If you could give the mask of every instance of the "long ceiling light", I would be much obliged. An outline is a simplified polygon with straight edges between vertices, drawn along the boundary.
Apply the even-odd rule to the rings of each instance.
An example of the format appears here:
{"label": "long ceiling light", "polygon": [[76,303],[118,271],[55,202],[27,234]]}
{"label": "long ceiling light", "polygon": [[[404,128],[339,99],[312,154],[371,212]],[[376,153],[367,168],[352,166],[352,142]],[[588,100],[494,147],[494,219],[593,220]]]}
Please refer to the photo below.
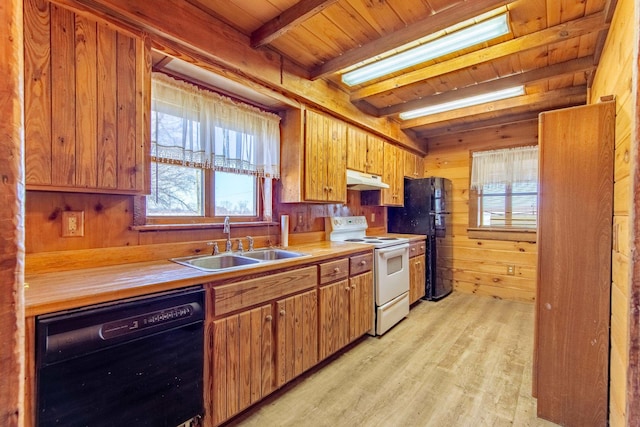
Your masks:
{"label": "long ceiling light", "polygon": [[407,120],[428,115],[481,104],[485,103],[509,98],[517,96],[524,95],[524,86],[518,86],[493,92],[452,101],[400,113],[399,117],[403,120]]}
{"label": "long ceiling light", "polygon": [[342,81],[349,86],[357,85],[383,76],[430,60],[492,39],[509,33],[510,32],[506,13],[473,25],[456,32],[446,35],[432,41],[389,57],[361,67],[342,75]]}

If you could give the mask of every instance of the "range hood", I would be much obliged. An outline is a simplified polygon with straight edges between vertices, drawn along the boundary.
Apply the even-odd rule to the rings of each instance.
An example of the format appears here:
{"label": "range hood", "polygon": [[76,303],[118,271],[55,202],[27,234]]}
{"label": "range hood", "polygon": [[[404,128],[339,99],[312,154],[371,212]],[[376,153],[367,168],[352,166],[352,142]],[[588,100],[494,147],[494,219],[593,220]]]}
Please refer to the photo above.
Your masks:
{"label": "range hood", "polygon": [[351,170],[347,170],[347,189],[352,190],[376,190],[389,188],[389,185],[383,182],[380,176],[369,174],[364,173],[357,171]]}

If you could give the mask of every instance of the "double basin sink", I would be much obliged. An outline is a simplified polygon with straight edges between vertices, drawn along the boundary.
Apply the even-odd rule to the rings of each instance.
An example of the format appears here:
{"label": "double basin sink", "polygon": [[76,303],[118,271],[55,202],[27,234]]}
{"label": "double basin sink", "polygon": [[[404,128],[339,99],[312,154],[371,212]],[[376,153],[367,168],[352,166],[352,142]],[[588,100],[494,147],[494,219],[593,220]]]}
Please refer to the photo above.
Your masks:
{"label": "double basin sink", "polygon": [[271,248],[239,253],[226,253],[215,255],[203,256],[203,255],[175,258],[170,260],[174,262],[201,270],[214,272],[233,270],[281,260],[309,256],[308,254],[280,249]]}

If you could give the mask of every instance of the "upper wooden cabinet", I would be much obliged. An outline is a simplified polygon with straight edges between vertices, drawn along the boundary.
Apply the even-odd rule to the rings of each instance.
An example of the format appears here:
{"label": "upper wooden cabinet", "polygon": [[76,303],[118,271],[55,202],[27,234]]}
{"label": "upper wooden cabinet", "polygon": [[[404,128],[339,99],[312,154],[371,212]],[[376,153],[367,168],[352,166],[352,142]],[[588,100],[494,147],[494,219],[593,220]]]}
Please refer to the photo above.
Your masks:
{"label": "upper wooden cabinet", "polygon": [[351,169],[381,176],[383,172],[384,160],[384,140],[350,125],[347,132],[347,169]]}
{"label": "upper wooden cabinet", "polygon": [[388,206],[402,206],[404,202],[404,150],[389,143],[385,143],[384,148],[384,165],[383,182],[387,183],[390,187],[382,190],[382,204]]}
{"label": "upper wooden cabinet", "polygon": [[299,110],[295,109],[286,113],[283,123],[283,135],[281,159],[281,201],[286,203],[307,202],[346,202],[346,123],[326,115],[310,110]]}
{"label": "upper wooden cabinet", "polygon": [[150,73],[150,50],[142,38],[90,19],[43,0],[24,0],[25,112],[26,189],[66,191],[85,190],[112,193],[148,193],[148,164]]}
{"label": "upper wooden cabinet", "polygon": [[404,176],[410,178],[422,178],[424,175],[424,157],[415,154],[409,151],[404,151]]}

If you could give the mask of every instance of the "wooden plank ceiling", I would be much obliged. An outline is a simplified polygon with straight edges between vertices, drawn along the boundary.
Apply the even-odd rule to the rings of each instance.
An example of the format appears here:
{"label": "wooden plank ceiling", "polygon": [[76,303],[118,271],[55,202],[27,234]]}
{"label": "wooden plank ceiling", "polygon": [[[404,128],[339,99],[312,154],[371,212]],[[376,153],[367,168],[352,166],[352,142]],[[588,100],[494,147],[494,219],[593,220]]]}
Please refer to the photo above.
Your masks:
{"label": "wooden plank ceiling", "polygon": [[[307,71],[309,79],[326,78],[350,94],[352,102],[368,114],[393,118],[410,134],[423,141],[438,135],[484,126],[534,118],[541,111],[583,104],[604,42],[616,0],[298,0],[187,0],[250,37],[254,48],[275,50]],[[342,83],[340,77],[344,70],[377,55],[382,55],[416,40],[496,9],[508,12],[511,34],[401,71],[358,86],[348,87]],[[403,111],[515,86],[525,84],[526,95],[485,105],[465,108],[406,121],[399,120],[398,114]]]}

